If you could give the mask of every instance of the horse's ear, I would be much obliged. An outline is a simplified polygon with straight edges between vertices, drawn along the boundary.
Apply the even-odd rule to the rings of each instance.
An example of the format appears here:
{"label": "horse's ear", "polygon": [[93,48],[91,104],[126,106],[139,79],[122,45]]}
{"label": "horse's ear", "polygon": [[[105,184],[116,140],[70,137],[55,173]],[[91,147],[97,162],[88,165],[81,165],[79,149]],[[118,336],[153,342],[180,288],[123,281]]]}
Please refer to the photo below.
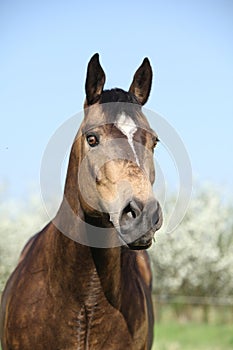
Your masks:
{"label": "horse's ear", "polygon": [[97,102],[103,90],[104,85],[105,81],[105,74],[100,64],[99,59],[99,55],[97,52],[90,60],[88,64],[86,80],[85,86],[86,96],[86,103],[87,105],[91,105]]}
{"label": "horse's ear", "polygon": [[147,57],[143,61],[143,62],[139,68],[137,70],[134,76],[133,81],[129,89],[129,92],[133,93],[136,97],[138,101],[141,105],[144,105],[147,101],[150,93],[152,81],[152,69],[149,61]]}

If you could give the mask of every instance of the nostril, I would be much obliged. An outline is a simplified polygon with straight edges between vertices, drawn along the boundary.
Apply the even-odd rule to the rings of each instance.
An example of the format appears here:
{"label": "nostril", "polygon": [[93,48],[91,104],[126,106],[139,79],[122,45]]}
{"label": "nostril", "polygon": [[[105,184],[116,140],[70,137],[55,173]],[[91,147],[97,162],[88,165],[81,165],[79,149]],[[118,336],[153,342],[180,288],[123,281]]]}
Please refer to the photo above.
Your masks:
{"label": "nostril", "polygon": [[157,225],[160,219],[160,210],[156,210],[153,215],[152,218],[152,224],[153,226]]}
{"label": "nostril", "polygon": [[130,202],[123,211],[123,215],[126,215],[130,220],[131,218],[134,219],[137,217],[136,213],[132,207],[131,208]]}
{"label": "nostril", "polygon": [[156,213],[158,212],[154,213],[152,220],[152,225],[154,226],[158,223],[159,219],[158,213]]}
{"label": "nostril", "polygon": [[133,221],[140,215],[141,211],[139,207],[135,201],[132,201],[123,209],[121,217],[121,225],[124,225],[129,224]]}

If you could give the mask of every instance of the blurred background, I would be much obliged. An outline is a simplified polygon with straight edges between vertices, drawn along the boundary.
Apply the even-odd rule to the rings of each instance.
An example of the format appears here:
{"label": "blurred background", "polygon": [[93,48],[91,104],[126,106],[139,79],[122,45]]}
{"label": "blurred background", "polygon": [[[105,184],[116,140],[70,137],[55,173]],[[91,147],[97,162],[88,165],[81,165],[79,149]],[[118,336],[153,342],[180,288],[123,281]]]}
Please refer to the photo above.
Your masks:
{"label": "blurred background", "polygon": [[[173,233],[168,234],[162,230],[157,234],[156,242],[150,250],[154,276],[153,288],[156,320],[155,331],[155,346],[156,350],[203,349],[233,349],[233,168],[231,159],[233,122],[233,2],[229,0],[173,0],[100,2],[88,1],[57,1],[1,0],[0,5],[0,114],[1,118],[0,139],[0,287],[2,292],[7,278],[17,262],[20,251],[29,237],[44,226],[49,220],[43,205],[40,192],[40,165],[46,145],[58,127],[71,116],[82,110],[86,67],[91,56],[98,51],[107,77],[106,88],[119,87],[128,90],[134,73],[146,55],[150,59],[154,74],[152,92],[146,107],[163,115],[180,136],[190,157],[193,173],[193,192],[189,207],[183,221]],[[163,145],[158,145],[156,157],[166,182],[165,219],[175,202],[177,187],[177,174],[164,154]],[[62,187],[64,179],[59,173]]]}

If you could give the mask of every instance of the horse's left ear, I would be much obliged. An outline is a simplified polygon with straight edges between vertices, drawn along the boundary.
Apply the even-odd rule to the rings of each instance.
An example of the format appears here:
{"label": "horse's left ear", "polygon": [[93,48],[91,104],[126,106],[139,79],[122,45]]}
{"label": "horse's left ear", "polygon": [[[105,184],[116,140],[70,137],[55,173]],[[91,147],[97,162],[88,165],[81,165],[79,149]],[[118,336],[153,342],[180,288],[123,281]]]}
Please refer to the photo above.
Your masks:
{"label": "horse's left ear", "polygon": [[143,62],[139,68],[137,70],[134,76],[133,81],[129,89],[129,92],[133,93],[136,97],[138,101],[141,105],[144,105],[147,101],[150,93],[152,81],[152,69],[148,58],[144,58]]}
{"label": "horse's left ear", "polygon": [[103,90],[104,85],[105,81],[105,74],[100,64],[99,59],[99,55],[97,52],[90,60],[88,64],[86,81],[85,85],[86,95],[86,103],[84,104],[91,105],[97,102]]}

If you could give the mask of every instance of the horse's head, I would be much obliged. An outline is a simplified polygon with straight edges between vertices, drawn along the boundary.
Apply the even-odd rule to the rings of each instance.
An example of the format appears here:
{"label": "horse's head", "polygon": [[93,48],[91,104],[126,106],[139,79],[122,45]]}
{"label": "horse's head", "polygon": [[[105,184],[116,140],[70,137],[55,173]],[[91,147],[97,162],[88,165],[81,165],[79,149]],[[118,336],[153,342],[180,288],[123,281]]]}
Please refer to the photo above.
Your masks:
{"label": "horse's head", "polygon": [[161,227],[162,217],[160,205],[154,196],[152,187],[155,180],[155,172],[153,160],[153,154],[158,138],[156,134],[151,128],[141,108],[146,102],[150,93],[152,78],[152,70],[148,59],[146,58],[136,72],[128,92],[119,89],[103,90],[105,79],[105,74],[99,62],[99,57],[96,53],[91,59],[88,65],[86,81],[86,98],[84,112],[85,116],[72,149],[73,156],[78,162],[78,192],[79,198],[86,222],[103,227],[114,227],[123,241],[132,249],[144,249],[150,246],[155,231]]}

